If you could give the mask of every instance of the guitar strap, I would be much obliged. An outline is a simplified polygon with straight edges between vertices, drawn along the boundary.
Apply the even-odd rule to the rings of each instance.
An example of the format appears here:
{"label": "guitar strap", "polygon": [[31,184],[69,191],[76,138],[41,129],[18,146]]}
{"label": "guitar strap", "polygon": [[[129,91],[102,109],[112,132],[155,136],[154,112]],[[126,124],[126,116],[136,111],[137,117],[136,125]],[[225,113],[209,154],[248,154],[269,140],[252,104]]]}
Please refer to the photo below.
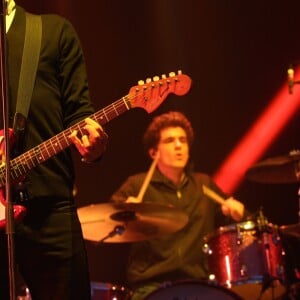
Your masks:
{"label": "guitar strap", "polygon": [[18,155],[22,150],[23,138],[25,127],[34,85],[36,76],[37,68],[38,63],[40,55],[42,32],[42,20],[40,15],[34,15],[26,12],[26,25],[23,51],[19,82],[17,95],[16,108],[16,112],[14,118],[14,123],[13,125],[14,133],[16,137],[16,141],[14,149],[15,154]]}
{"label": "guitar strap", "polygon": [[[40,15],[34,15],[26,12],[26,24],[24,44],[18,89],[17,95],[16,110],[14,118],[13,128],[15,137],[16,138],[12,152],[13,157],[20,155],[23,150],[25,128],[26,126],[26,119],[28,114],[37,71],[37,68],[40,56],[42,32],[42,19]],[[14,199],[21,202],[27,199],[26,185],[22,182],[20,182],[13,186]]]}

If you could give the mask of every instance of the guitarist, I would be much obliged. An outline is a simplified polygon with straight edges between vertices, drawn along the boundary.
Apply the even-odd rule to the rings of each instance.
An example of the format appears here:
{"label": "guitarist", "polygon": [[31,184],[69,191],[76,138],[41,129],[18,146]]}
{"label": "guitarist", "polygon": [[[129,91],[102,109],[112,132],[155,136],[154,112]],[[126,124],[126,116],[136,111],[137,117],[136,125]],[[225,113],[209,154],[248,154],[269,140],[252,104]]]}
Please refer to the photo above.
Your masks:
{"label": "guitarist", "polygon": [[[38,165],[29,171],[22,183],[22,195],[27,195],[22,203],[26,208],[26,214],[21,222],[16,222],[14,237],[16,264],[30,291],[32,299],[39,300],[49,299],[62,300],[90,300],[90,290],[87,257],[80,225],[72,192],[74,184],[74,171],[71,155],[71,150],[67,149],[52,157],[44,163]],[[40,54],[35,82],[26,123],[22,147],[23,152],[27,151],[82,120],[86,122],[82,135],[75,131],[69,137],[82,157],[83,162],[93,162],[99,160],[105,149],[107,137],[100,125],[96,122],[88,118],[94,111],[90,98],[84,58],[79,39],[71,24],[63,18],[56,15],[42,15],[42,38]],[[9,113],[11,124],[15,114],[17,94],[25,32],[25,10],[21,7],[15,5],[14,0],[7,0],[6,24]],[[9,299],[9,287],[7,257],[7,237],[4,230],[0,235],[1,266],[0,271],[0,300]],[[2,163],[6,162],[2,154]]]}

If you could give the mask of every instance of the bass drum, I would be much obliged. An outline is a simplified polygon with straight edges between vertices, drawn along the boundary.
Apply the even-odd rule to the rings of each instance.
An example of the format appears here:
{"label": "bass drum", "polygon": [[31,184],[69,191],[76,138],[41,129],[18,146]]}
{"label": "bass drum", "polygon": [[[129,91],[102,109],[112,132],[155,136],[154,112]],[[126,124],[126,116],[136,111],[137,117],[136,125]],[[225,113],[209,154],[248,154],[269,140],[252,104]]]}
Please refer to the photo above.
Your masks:
{"label": "bass drum", "polygon": [[145,300],[174,300],[172,299],[181,300],[193,300],[197,299],[210,300],[241,300],[243,299],[231,291],[223,287],[217,286],[204,281],[188,281],[180,281],[164,285],[164,286],[159,288],[146,297]]}
{"label": "bass drum", "polygon": [[132,293],[127,287],[120,285],[108,283],[95,282],[91,282],[91,299],[94,300],[129,300],[131,297]]}

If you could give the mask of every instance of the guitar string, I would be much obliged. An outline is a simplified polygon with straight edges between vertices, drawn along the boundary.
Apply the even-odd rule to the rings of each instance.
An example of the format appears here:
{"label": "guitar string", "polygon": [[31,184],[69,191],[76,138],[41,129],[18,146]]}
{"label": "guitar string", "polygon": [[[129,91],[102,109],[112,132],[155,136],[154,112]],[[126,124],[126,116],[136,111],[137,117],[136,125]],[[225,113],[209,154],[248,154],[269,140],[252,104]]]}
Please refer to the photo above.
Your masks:
{"label": "guitar string", "polygon": [[[13,159],[11,166],[12,176],[13,179],[16,179],[23,174],[27,172],[27,169],[31,169],[41,162],[46,161],[50,157],[68,147],[71,143],[69,136],[73,130],[78,130],[82,136],[83,132],[82,127],[87,123],[83,120],[68,128],[62,132],[39,145],[33,148],[21,155]],[[126,96],[121,99],[117,100],[113,105],[117,108],[112,109],[112,104],[107,107],[107,114],[111,114],[112,111],[126,105],[119,103],[124,102],[123,98],[127,97]],[[104,110],[103,108],[102,110],[89,116],[91,119],[98,120],[98,114],[103,120]],[[107,123],[109,120],[106,116]],[[15,177],[13,172],[17,175]],[[57,151],[57,147],[59,148]]]}
{"label": "guitar string", "polygon": [[[52,156],[57,153],[68,147],[71,143],[69,136],[73,130],[78,130],[82,136],[83,132],[83,127],[86,121],[82,120],[39,145],[31,149],[12,160],[11,165],[11,175],[13,180],[15,180],[26,173],[29,170],[41,162],[45,161]],[[135,87],[136,93],[133,95],[129,94],[91,115],[89,117],[99,122],[100,120],[102,121],[105,116],[106,123],[101,123],[102,126],[119,115],[120,113],[118,109],[122,108],[125,109],[121,114],[126,110],[130,110],[132,106],[130,101],[140,96],[150,88],[161,87],[165,85],[163,82],[167,82],[167,87],[171,82],[170,78],[166,79],[160,80],[154,83],[153,82]],[[3,165],[0,169],[0,177],[4,176],[5,169]],[[109,119],[106,115],[111,115],[113,111],[115,112],[114,116]],[[47,147],[51,145],[53,153],[49,152]],[[174,81],[179,82],[178,76],[174,76]],[[55,149],[54,145],[60,147],[59,151]],[[4,184],[3,178],[0,178],[0,183]],[[48,156],[45,156],[45,149],[48,154]],[[14,178],[14,172],[16,173],[16,178]],[[57,142],[52,143],[53,139]],[[39,160],[38,156],[42,157]],[[17,174],[18,170],[20,174]],[[23,168],[23,171],[20,169]],[[154,84],[158,83],[158,85]]]}

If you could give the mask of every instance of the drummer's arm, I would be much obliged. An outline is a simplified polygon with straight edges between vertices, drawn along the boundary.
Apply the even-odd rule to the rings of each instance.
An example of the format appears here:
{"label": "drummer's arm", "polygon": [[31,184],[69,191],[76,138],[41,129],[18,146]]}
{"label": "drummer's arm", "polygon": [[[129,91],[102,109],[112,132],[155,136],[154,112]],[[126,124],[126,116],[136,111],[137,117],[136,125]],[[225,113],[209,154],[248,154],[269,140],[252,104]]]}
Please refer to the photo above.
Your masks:
{"label": "drummer's arm", "polygon": [[224,204],[221,206],[222,212],[225,216],[229,216],[230,217],[234,220],[238,222],[242,220],[245,214],[245,208],[244,204],[237,200],[232,197],[226,199]]}
{"label": "drummer's arm", "polygon": [[142,199],[137,198],[139,197],[130,196],[128,197],[127,198],[125,202],[128,203],[141,203],[142,201]]}
{"label": "drummer's arm", "polygon": [[[235,199],[232,197],[228,197],[216,183],[211,179],[210,181],[206,183],[213,194],[209,196],[212,199],[219,204],[220,204],[221,209],[217,211],[221,211],[224,216],[228,217],[228,220],[222,220],[221,219],[223,219],[221,215],[217,212],[217,219],[219,219],[220,223],[224,223],[223,221],[226,223],[230,223],[232,219],[236,221],[240,221],[244,218],[245,214],[245,208],[243,204],[239,201]],[[207,194],[211,194],[210,192]]]}
{"label": "drummer's arm", "polygon": [[118,203],[122,203],[127,202],[136,203],[138,202],[134,200],[137,198],[131,195],[133,195],[137,194],[136,190],[135,189],[135,185],[132,181],[130,176],[129,179],[128,177],[119,188],[119,189],[114,192],[110,199],[110,202]]}
{"label": "drummer's arm", "polygon": [[121,186],[118,190],[114,192],[110,199],[110,203],[111,202],[118,204],[126,202],[127,198],[128,198],[126,190],[123,189],[123,186]]}

